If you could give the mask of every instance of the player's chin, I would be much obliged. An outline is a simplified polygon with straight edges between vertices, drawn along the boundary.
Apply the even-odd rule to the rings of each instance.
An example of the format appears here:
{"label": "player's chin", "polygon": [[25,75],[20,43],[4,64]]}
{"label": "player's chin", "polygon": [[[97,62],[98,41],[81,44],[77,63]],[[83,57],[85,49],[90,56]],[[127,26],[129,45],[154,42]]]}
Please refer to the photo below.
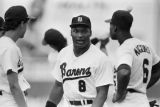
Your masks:
{"label": "player's chin", "polygon": [[115,36],[111,36],[112,41],[113,40],[117,40]]}
{"label": "player's chin", "polygon": [[24,35],[23,35],[18,38],[24,38]]}
{"label": "player's chin", "polygon": [[76,43],[75,46],[79,48],[83,48],[86,47],[85,43]]}

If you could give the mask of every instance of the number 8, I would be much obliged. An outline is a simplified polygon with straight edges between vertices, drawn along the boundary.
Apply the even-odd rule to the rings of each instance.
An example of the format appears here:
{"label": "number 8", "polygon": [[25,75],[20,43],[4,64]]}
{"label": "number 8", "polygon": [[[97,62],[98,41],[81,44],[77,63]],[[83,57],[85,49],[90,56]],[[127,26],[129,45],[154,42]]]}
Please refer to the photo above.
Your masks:
{"label": "number 8", "polygon": [[79,80],[79,91],[81,92],[85,92],[86,90],[86,85],[84,80]]}

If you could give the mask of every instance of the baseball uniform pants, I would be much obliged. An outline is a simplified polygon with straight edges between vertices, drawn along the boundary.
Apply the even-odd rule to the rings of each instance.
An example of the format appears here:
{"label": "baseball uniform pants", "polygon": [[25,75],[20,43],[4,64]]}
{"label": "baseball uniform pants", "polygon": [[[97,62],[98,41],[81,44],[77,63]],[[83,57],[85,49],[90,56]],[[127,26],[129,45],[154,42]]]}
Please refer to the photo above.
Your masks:
{"label": "baseball uniform pants", "polygon": [[113,103],[113,107],[150,107],[148,99],[146,95],[147,94],[145,94],[138,92],[128,92],[126,96],[125,100],[120,103]]}

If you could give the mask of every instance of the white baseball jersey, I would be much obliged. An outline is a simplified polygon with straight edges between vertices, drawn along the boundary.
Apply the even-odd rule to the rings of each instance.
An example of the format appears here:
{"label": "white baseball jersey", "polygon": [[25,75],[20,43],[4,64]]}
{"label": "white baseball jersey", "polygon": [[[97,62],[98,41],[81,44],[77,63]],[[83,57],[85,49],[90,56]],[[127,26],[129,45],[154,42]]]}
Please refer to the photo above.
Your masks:
{"label": "white baseball jersey", "polygon": [[135,38],[132,38],[125,40],[123,44],[122,43],[118,49],[117,56],[117,62],[116,69],[119,65],[124,64],[126,64],[130,66],[131,67],[131,71],[130,80],[127,88],[131,88],[137,90],[137,91],[142,93],[146,93],[146,88],[149,81],[150,81],[151,73],[152,66],[159,62],[160,60],[160,59],[151,48],[148,44],[142,41]]}
{"label": "white baseball jersey", "polygon": [[7,71],[10,69],[12,69],[12,71],[18,73],[18,78],[19,84],[23,92],[24,91],[31,87],[30,86],[29,84],[24,77],[22,73],[23,69],[23,65],[21,52],[17,45],[16,44],[11,38],[4,36],[0,38],[0,90],[5,92],[7,93],[11,93],[10,90],[10,89],[7,77]]}
{"label": "white baseball jersey", "polygon": [[96,47],[93,45],[91,45],[89,49],[79,57],[76,57],[73,52],[73,45],[69,45],[63,49],[62,50],[59,54],[58,59],[57,57],[57,62],[53,71],[53,75],[57,81],[61,82],[63,83],[64,95],[68,100],[90,99],[94,99],[95,98],[97,93],[96,91],[96,87],[97,87],[109,84],[113,84],[113,69],[112,65],[107,56]]}
{"label": "white baseball jersey", "polygon": [[53,69],[55,65],[58,54],[58,52],[56,51],[51,52],[53,51],[49,52],[48,57],[48,61],[51,68]]}

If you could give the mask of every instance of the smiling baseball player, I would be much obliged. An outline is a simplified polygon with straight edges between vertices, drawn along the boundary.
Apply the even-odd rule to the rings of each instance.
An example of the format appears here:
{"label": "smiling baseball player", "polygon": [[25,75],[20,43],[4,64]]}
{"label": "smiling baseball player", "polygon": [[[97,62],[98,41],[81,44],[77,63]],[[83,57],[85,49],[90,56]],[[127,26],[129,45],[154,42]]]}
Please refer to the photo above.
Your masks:
{"label": "smiling baseball player", "polygon": [[48,101],[46,107],[56,107],[60,100],[64,91],[64,97],[67,102],[64,107],[102,107],[104,103],[106,100],[108,93],[108,89],[111,84],[113,84],[113,74],[111,62],[110,62],[108,57],[95,46],[91,44],[90,39],[92,33],[91,28],[91,24],[90,20],[87,16],[82,15],[75,17],[73,17],[71,25],[70,24],[71,30],[71,34],[73,42],[74,43],[62,49],[59,54],[55,68],[53,72],[53,75],[56,79],[54,91],[53,90]]}

